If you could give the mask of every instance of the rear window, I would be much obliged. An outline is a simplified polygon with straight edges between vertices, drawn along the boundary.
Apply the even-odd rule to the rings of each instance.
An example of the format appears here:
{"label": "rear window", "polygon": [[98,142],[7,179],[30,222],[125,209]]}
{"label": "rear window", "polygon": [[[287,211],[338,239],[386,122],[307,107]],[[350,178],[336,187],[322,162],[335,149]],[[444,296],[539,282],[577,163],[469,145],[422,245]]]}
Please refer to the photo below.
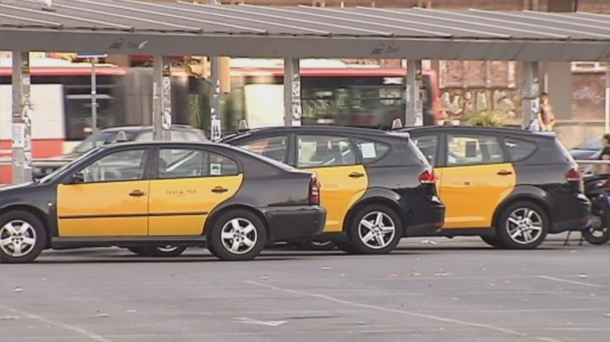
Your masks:
{"label": "rear window", "polygon": [[360,138],[355,138],[354,141],[359,151],[362,158],[364,164],[370,164],[383,158],[391,149],[390,145],[378,141],[374,141]]}
{"label": "rear window", "polygon": [[523,160],[529,157],[536,151],[537,147],[535,143],[519,139],[509,138],[504,139],[504,144],[507,150],[512,161],[518,161]]}

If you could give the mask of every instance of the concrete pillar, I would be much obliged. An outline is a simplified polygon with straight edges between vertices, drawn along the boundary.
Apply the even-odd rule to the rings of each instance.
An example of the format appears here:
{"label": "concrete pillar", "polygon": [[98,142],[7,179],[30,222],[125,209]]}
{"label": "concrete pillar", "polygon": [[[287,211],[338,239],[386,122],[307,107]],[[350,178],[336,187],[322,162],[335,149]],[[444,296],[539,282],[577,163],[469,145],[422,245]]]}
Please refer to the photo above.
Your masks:
{"label": "concrete pillar", "polygon": [[556,120],[567,120],[572,118],[572,83],[571,62],[547,62],[545,68],[546,69],[544,77],[544,90],[549,94],[549,98],[554,110]]}
{"label": "concrete pillar", "polygon": [[30,69],[29,52],[12,51],[12,56],[12,155],[12,183],[17,184],[32,181],[32,152],[31,131],[32,115],[30,85]]}
{"label": "concrete pillar", "polygon": [[300,66],[300,59],[284,59],[284,126],[301,126],[302,109],[301,98]]}
{"label": "concrete pillar", "polygon": [[423,126],[423,97],[422,64],[422,60],[407,60],[407,70],[405,98],[406,108],[405,119],[404,126],[408,127],[417,126]]}
{"label": "concrete pillar", "polygon": [[522,89],[523,93],[522,99],[523,117],[522,127],[525,128],[529,126],[532,120],[536,119],[539,111],[539,97],[538,62],[525,62],[523,65],[523,85]]}
{"label": "concrete pillar", "polygon": [[172,123],[172,117],[171,112],[172,108],[171,103],[171,63],[169,57],[165,56],[154,56],[153,63],[153,116],[152,120],[153,126],[153,140],[171,140],[170,130]]}
{"label": "concrete pillar", "polygon": [[610,133],[610,58],[608,58],[608,61],[606,65],[606,109],[604,114],[604,120],[606,131],[606,133]]}

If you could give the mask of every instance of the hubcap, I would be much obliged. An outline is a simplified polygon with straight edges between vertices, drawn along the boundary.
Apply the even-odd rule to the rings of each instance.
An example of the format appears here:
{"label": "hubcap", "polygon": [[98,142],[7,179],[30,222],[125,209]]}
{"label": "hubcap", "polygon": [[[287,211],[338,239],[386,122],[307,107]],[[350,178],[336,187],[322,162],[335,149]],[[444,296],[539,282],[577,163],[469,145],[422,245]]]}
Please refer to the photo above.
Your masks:
{"label": "hubcap", "polygon": [[543,223],[540,215],[535,211],[528,208],[517,208],[509,216],[506,223],[506,229],[511,239],[515,242],[523,245],[531,243],[538,240],[542,234]]}
{"label": "hubcap", "polygon": [[5,254],[16,258],[25,256],[32,251],[36,243],[36,234],[34,228],[28,223],[22,220],[14,220],[5,224],[0,230],[0,248]]}
{"label": "hubcap", "polygon": [[388,246],[394,238],[396,231],[394,222],[387,214],[377,211],[369,213],[363,217],[358,226],[358,234],[361,241],[368,247],[372,249],[382,249]]}
{"label": "hubcap", "polygon": [[226,250],[234,254],[245,254],[252,250],[256,244],[258,236],[256,227],[248,220],[244,218],[235,218],[226,223],[221,230],[221,242]]}

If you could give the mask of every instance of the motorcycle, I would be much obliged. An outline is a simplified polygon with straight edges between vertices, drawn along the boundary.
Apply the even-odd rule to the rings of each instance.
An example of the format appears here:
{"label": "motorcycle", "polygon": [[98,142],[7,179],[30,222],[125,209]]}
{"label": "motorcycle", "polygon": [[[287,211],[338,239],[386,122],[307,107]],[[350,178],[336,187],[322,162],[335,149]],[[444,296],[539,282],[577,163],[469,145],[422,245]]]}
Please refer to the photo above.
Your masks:
{"label": "motorcycle", "polygon": [[[602,245],[610,242],[610,188],[607,183],[610,182],[610,174],[600,174],[598,175],[586,176],[584,179],[584,190],[585,194],[592,204],[591,209],[592,218],[590,227],[581,231],[581,237],[579,245],[582,245],[583,240],[594,245]],[[564,245],[568,245],[568,241],[571,231],[566,238]]]}

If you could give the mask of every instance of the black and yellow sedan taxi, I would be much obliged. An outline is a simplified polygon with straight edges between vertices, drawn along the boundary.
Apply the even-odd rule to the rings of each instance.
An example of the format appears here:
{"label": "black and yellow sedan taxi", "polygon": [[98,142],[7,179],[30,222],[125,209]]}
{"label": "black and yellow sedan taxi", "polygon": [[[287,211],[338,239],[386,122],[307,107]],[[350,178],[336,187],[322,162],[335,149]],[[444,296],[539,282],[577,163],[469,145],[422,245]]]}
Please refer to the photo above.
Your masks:
{"label": "black and yellow sedan taxi", "polygon": [[36,259],[44,249],[115,246],[129,248],[134,251],[156,249],[162,252],[164,247],[179,248],[205,245],[213,255],[223,260],[247,260],[255,258],[267,244],[272,242],[308,239],[322,231],[327,211],[319,206],[320,194],[315,174],[297,169],[231,146],[196,142],[156,141],[114,143],[94,149],[43,178],[27,183],[0,188],[0,256],[2,262],[30,262]]}
{"label": "black and yellow sedan taxi", "polygon": [[319,179],[322,198],[321,204],[327,211],[324,233],[311,241],[310,247],[334,245],[347,253],[380,254],[391,252],[403,237],[436,233],[443,224],[445,207],[437,195],[433,168],[413,143],[407,133],[394,133],[361,128],[318,126],[303,126],[299,127],[274,127],[246,130],[224,138],[222,142],[248,150],[301,169],[315,172]]}
{"label": "black and yellow sedan taxi", "polygon": [[590,223],[590,203],[583,192],[583,180],[574,159],[554,134],[532,132],[518,129],[475,126],[432,126],[405,128],[401,130],[410,134],[414,142],[434,167],[440,196],[447,209],[443,229],[437,234],[449,237],[464,235],[480,236],[489,245],[500,248],[525,249],[535,248],[543,242],[548,234],[555,234],[570,230],[584,230]]}

